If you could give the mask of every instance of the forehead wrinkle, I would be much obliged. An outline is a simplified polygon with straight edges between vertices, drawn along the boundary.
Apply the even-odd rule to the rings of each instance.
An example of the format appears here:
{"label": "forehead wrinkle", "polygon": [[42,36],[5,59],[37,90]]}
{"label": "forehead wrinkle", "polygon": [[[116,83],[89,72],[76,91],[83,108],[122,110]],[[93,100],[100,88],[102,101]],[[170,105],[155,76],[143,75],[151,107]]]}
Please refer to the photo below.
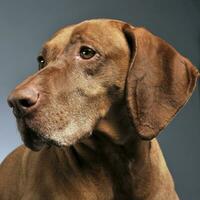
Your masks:
{"label": "forehead wrinkle", "polygon": [[52,38],[44,45],[43,53],[46,54],[49,49],[54,48],[55,45],[58,46],[61,51],[59,52],[67,51],[74,43],[74,45],[79,42],[86,45],[90,45],[95,48],[100,53],[104,54],[108,54],[112,53],[113,49],[118,50],[116,49],[120,49],[124,46],[123,35],[120,29],[120,27],[116,22],[104,21],[102,22],[94,20],[90,20],[92,21],[86,21],[79,24],[75,25],[68,26],[56,32]]}
{"label": "forehead wrinkle", "polygon": [[84,45],[88,45],[96,49],[99,53],[103,53],[104,51],[104,47],[103,49],[101,38],[98,33],[98,26],[96,26],[96,29],[93,25],[91,28],[91,24],[87,22],[85,22],[78,24],[78,25],[76,28],[75,27],[71,35],[70,41],[66,47],[66,50],[68,50],[71,45],[75,45],[76,43],[80,43]]}
{"label": "forehead wrinkle", "polygon": [[89,44],[87,45],[92,45],[93,47],[98,46],[98,41],[95,41],[92,37],[87,35],[87,29],[90,29],[90,25],[89,27],[86,22],[84,22],[79,24],[75,27],[74,28],[72,32],[71,33],[71,37],[70,35],[69,41],[66,45],[65,50],[66,51],[72,46],[78,44],[76,43],[81,43],[86,45]]}
{"label": "forehead wrinkle", "polygon": [[74,29],[73,34],[77,34],[81,35],[82,41],[86,43],[92,44],[95,48],[95,46],[99,48],[102,52],[107,53],[105,52],[111,50],[116,49],[120,49],[124,47],[124,44],[126,44],[124,35],[123,34],[119,22],[112,21],[106,20],[105,21],[91,20],[92,21],[87,21],[80,24]]}

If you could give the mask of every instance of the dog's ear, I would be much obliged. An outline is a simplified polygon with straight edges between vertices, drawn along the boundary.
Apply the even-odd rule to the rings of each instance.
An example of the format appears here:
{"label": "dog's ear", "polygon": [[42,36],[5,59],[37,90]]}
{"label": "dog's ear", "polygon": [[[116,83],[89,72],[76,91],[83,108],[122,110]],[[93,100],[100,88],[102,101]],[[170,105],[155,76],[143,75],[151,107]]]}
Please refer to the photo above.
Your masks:
{"label": "dog's ear", "polygon": [[126,100],[129,114],[140,137],[144,139],[151,139],[158,135],[159,132],[168,124],[178,111],[188,100],[192,93],[196,83],[197,78],[199,75],[198,70],[193,66],[189,60],[179,54],[174,48],[164,41],[143,28],[134,28],[128,24],[124,26],[123,31],[126,37],[130,50],[130,65],[126,82]]}

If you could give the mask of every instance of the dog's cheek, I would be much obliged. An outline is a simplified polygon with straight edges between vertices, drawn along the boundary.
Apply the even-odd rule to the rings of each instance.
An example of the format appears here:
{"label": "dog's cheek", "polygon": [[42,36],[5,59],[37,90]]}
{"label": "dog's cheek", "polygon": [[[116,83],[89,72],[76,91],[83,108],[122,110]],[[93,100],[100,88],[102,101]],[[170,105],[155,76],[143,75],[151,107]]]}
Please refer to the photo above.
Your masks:
{"label": "dog's cheek", "polygon": [[108,97],[106,96],[103,98],[102,98],[99,104],[99,110],[98,110],[100,118],[106,117],[105,116],[109,110],[112,103]]}
{"label": "dog's cheek", "polygon": [[107,87],[107,95],[111,102],[115,102],[116,100],[116,102],[121,100],[123,96],[123,93],[120,87],[121,86],[119,86],[115,84],[112,85]]}
{"label": "dog's cheek", "polygon": [[83,101],[81,106],[79,103],[79,109],[77,110],[71,110],[72,115],[71,116],[69,122],[62,130],[58,130],[51,133],[48,137],[52,140],[53,140],[59,145],[64,146],[68,146],[73,144],[77,142],[82,138],[88,137],[91,133],[95,125],[99,118],[100,113],[98,111],[97,106],[99,105],[95,105],[94,102],[89,105],[87,104],[83,105]]}

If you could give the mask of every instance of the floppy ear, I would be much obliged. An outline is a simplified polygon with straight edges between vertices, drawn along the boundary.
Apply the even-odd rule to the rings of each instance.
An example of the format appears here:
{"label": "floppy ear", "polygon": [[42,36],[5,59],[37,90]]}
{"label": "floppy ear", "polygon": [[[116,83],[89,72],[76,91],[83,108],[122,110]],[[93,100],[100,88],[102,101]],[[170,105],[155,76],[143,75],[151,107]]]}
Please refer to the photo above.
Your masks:
{"label": "floppy ear", "polygon": [[129,114],[140,137],[144,139],[151,139],[158,135],[158,134],[171,120],[183,105],[187,102],[193,91],[196,83],[197,78],[199,75],[198,70],[193,66],[189,60],[179,54],[174,48],[164,41],[143,28],[134,28],[128,25],[125,25],[123,30],[130,48],[130,55],[131,57],[129,70],[126,82],[126,98]]}

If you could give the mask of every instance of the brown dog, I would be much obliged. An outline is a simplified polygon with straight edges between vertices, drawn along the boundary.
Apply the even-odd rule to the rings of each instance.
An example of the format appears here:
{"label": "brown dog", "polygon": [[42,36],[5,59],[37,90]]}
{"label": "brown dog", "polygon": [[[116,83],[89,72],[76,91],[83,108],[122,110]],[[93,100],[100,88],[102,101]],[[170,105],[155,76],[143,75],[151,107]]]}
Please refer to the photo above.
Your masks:
{"label": "brown dog", "polygon": [[26,146],[19,147],[6,158],[0,167],[0,200],[7,200],[112,200],[177,200],[178,198],[174,188],[174,184],[156,139],[152,139],[171,121],[177,112],[188,100],[192,93],[199,75],[198,71],[189,60],[179,54],[173,47],[143,28],[136,28],[124,22],[113,20],[100,19],[87,21],[64,28],[55,34],[44,46],[38,59],[39,63],[39,71],[22,82],[10,95],[8,99],[9,104],[13,109],[22,138]]}

